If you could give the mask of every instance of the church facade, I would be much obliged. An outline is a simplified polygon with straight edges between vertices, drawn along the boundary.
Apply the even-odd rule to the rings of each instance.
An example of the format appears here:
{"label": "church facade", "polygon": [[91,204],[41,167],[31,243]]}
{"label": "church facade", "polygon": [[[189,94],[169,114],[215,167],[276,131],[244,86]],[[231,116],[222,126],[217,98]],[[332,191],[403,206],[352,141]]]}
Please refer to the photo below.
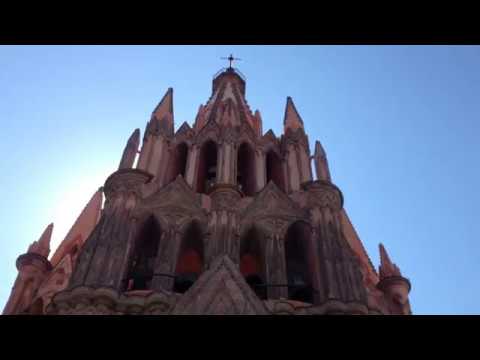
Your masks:
{"label": "church facade", "polygon": [[[211,97],[205,105],[201,105],[193,125],[184,123],[174,132],[173,90],[169,89],[154,111],[146,127],[140,148],[141,133],[137,128],[128,140],[117,171],[108,177],[103,187],[96,192],[54,254],[49,258],[52,223],[17,261],[18,275],[3,314],[100,314],[104,315],[139,314],[265,314],[411,314],[409,300],[410,282],[391,261],[384,247],[380,244],[380,267],[377,273],[343,207],[343,194],[331,179],[326,153],[317,140],[312,156],[302,120],[291,98],[287,97],[283,133],[279,138],[270,130],[263,133],[261,113],[251,111],[245,97],[246,81],[240,72],[230,66],[214,75]],[[313,160],[316,176],[311,173]]]}

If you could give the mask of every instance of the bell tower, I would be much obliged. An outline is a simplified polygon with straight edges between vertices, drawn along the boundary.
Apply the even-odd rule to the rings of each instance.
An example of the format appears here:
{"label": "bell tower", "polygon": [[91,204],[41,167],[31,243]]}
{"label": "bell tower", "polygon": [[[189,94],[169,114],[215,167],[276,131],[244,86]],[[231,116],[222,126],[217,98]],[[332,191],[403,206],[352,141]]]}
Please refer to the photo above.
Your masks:
{"label": "bell tower", "polygon": [[[384,248],[380,247],[382,263],[378,275],[343,207],[343,194],[332,180],[326,153],[319,141],[315,142],[313,155],[300,113],[291,97],[287,97],[283,121],[284,131],[279,137],[271,129],[264,133],[260,111],[251,111],[246,98],[246,77],[231,64],[236,58],[229,56],[230,66],[213,75],[211,97],[200,106],[192,125],[184,121],[175,132],[173,98],[173,89],[169,88],[153,112],[147,124],[140,145],[140,129],[135,129],[127,142],[117,171],[110,175],[102,188],[105,200],[100,216],[84,241],[78,242],[78,251],[67,284],[46,301],[44,312],[50,314],[372,314],[410,314],[408,297],[410,283],[391,262]],[[54,270],[41,250],[42,267],[39,271],[44,277]],[[6,313],[15,313],[16,308],[8,305]],[[316,175],[312,171],[312,159]]]}

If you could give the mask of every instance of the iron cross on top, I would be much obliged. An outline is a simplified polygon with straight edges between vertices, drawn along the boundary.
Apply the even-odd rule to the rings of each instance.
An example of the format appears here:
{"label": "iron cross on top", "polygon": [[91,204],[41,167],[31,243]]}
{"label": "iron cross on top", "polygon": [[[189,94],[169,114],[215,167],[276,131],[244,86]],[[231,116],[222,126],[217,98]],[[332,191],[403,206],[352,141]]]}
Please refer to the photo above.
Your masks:
{"label": "iron cross on top", "polygon": [[220,59],[224,59],[229,61],[229,68],[232,68],[232,62],[235,60],[242,60],[239,58],[235,58],[231,53],[230,55],[227,59],[227,57],[223,57]]}

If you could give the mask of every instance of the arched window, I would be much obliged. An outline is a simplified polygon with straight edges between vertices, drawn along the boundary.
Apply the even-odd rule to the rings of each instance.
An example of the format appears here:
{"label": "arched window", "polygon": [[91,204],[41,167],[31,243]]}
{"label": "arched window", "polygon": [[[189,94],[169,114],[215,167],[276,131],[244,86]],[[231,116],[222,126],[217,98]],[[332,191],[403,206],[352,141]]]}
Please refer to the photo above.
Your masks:
{"label": "arched window", "polygon": [[280,159],[274,150],[270,150],[266,156],[266,183],[268,184],[269,181],[273,181],[281,190],[285,191],[284,175],[283,173],[282,164]]}
{"label": "arched window", "polygon": [[240,271],[245,278],[246,281],[257,295],[261,299],[267,299],[267,294],[265,284],[265,277],[264,254],[262,250],[262,236],[260,231],[253,226],[241,239],[240,250]]}
{"label": "arched window", "polygon": [[174,153],[174,157],[172,167],[173,165],[172,179],[170,180],[174,180],[178,175],[183,175],[181,176],[185,178],[186,174],[187,158],[188,154],[188,147],[186,143],[181,143],[175,147]]}
{"label": "arched window", "polygon": [[217,148],[216,144],[212,141],[207,141],[202,147],[200,151],[199,162],[198,166],[197,179],[197,192],[202,193],[206,193],[215,182],[217,175]]}
{"label": "arched window", "polygon": [[255,161],[254,152],[252,148],[246,143],[242,143],[238,149],[237,158],[237,184],[239,185],[240,189],[246,196],[250,196],[254,195],[255,191]]}
{"label": "arched window", "polygon": [[190,225],[185,232],[182,241],[177,262],[175,274],[174,291],[180,293],[185,293],[193,284],[196,281],[203,270],[204,254],[202,234],[201,229],[198,223],[194,221]]}
{"label": "arched window", "polygon": [[310,246],[310,239],[311,230],[309,225],[303,222],[296,222],[290,226],[287,232],[285,242],[285,251],[286,263],[287,281],[289,286],[288,291],[288,295],[290,299],[309,303],[313,303],[312,271],[313,267],[309,255],[312,252]]}
{"label": "arched window", "polygon": [[158,223],[154,217],[150,216],[141,229],[136,240],[134,253],[127,278],[127,290],[145,290],[151,288],[151,283],[153,278],[155,261],[157,255],[159,243],[161,236],[161,229]]}

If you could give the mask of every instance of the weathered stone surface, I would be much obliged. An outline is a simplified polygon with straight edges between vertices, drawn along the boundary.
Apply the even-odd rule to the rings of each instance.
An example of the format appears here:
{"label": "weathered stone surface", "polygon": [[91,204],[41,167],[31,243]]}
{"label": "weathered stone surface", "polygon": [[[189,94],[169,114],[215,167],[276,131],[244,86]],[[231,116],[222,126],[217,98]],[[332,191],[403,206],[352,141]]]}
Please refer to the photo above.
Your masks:
{"label": "weathered stone surface", "polygon": [[[411,285],[381,246],[381,264],[378,275],[343,207],[343,195],[339,188],[332,183],[326,154],[320,143],[316,141],[314,157],[310,157],[309,139],[304,129],[304,123],[291,98],[287,98],[284,120],[284,133],[278,138],[271,129],[262,135],[262,120],[259,112],[252,112],[245,98],[246,83],[243,75],[231,67],[221,71],[214,77],[211,97],[199,110],[192,127],[185,122],[174,133],[173,90],[169,89],[153,112],[145,130],[137,167],[133,169],[141,136],[138,128],[130,137],[121,159],[119,169],[106,180],[104,187],[95,194],[53,256],[48,260],[51,226],[17,261],[18,275],[4,313],[121,315],[207,314],[215,315],[238,314],[318,315],[325,314],[410,314],[409,293]],[[318,180],[313,180],[310,162],[313,158]],[[107,198],[102,209],[102,190]]]}

